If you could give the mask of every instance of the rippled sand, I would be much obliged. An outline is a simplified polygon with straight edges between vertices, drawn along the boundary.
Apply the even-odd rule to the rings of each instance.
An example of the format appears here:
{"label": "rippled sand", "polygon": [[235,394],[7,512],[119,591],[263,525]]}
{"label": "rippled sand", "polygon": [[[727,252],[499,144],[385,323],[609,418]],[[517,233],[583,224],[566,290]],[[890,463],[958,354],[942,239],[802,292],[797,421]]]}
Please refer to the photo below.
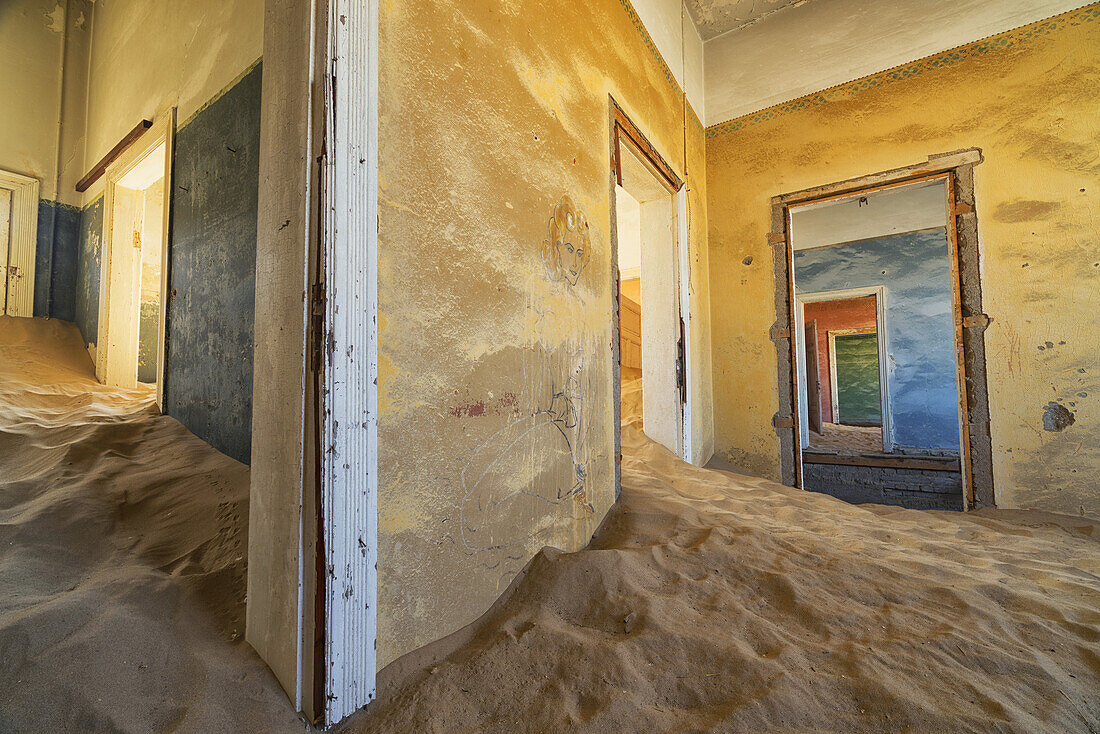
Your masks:
{"label": "rippled sand", "polygon": [[[936,731],[1100,732],[1100,535],[1090,520],[1025,512],[932,513],[877,506],[857,507],[759,479],[687,466],[642,435],[631,416],[634,392],[627,387],[624,409],[622,498],[588,549],[571,555],[545,548],[501,600],[476,623],[382,671],[380,701],[339,727],[343,731],[395,732]],[[154,414],[148,390],[119,391],[97,385],[74,327],[60,322],[0,318],[0,731],[303,731],[303,727],[268,669],[243,641],[248,469],[196,439],[174,419]]]}

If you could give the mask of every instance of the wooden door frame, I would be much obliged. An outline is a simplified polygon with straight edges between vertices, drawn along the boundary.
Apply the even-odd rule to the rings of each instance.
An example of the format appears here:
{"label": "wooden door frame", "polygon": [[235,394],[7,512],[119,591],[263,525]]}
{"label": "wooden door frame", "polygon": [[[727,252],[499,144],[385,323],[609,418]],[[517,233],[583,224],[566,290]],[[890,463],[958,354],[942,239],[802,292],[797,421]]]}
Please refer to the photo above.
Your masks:
{"label": "wooden door frame", "polygon": [[785,484],[802,487],[798,393],[793,352],[797,312],[793,274],[793,251],[790,239],[790,210],[793,206],[940,179],[944,180],[954,322],[961,464],[963,476],[964,508],[995,506],[995,495],[985,359],[984,332],[991,320],[982,310],[979,237],[975,205],[974,168],[983,161],[980,149],[972,148],[929,157],[925,162],[776,196],[771,199],[771,231],[767,237],[775,252],[776,276],[775,302],[777,318],[769,333],[776,348],[780,410],[772,417],[778,440],[781,477]]}
{"label": "wooden door frame", "polygon": [[669,193],[676,218],[676,229],[673,241],[678,318],[680,329],[679,368],[682,372],[679,449],[680,456],[690,464],[694,443],[691,421],[694,402],[690,390],[692,370],[689,275],[690,267],[688,236],[688,203],[685,183],[613,97],[609,94],[610,212],[610,243],[612,302],[612,363],[614,379],[615,471],[616,498],[621,488],[621,424],[620,320],[618,301],[620,274],[618,266],[618,231],[616,199],[616,186],[622,183],[622,146],[626,145]]}
{"label": "wooden door frame", "polygon": [[159,117],[146,132],[107,167],[104,200],[102,242],[102,264],[100,270],[98,328],[95,359],[96,375],[101,382],[105,380],[109,347],[110,323],[109,313],[110,295],[110,271],[114,244],[113,221],[116,204],[116,187],[119,181],[162,144],[165,148],[164,173],[164,193],[161,240],[161,276],[158,321],[158,357],[156,388],[156,405],[163,413],[165,396],[166,322],[169,275],[169,242],[176,108],[172,107]]}
{"label": "wooden door frame", "polygon": [[377,340],[379,3],[375,0],[266,0],[258,209],[256,312],[246,637],[274,673],[296,707],[311,722],[326,728],[375,699],[377,670],[378,460]]}

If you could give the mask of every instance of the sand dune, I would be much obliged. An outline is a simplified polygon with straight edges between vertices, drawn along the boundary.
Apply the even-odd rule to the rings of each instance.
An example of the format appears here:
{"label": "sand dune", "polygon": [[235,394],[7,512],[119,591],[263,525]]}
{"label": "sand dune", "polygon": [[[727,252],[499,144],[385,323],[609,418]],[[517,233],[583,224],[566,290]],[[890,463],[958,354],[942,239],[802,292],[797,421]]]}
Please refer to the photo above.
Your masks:
{"label": "sand dune", "polygon": [[[622,499],[588,549],[571,555],[545,548],[485,617],[440,643],[401,659],[381,674],[381,700],[337,728],[345,732],[924,731],[1100,732],[1100,534],[1089,520],[1024,512],[934,513],[875,506],[858,507],[749,477],[686,466],[636,430],[627,395]],[[4,319],[0,321],[0,731],[303,731],[269,670],[242,640],[248,471],[150,409],[150,392],[109,390],[96,384],[74,328],[57,322]]]}
{"label": "sand dune", "polygon": [[70,323],[2,317],[0,321],[0,732],[303,731],[271,672],[243,641],[243,627],[248,469],[194,437],[174,419],[156,414],[150,389],[118,390],[98,386],[78,332]]}

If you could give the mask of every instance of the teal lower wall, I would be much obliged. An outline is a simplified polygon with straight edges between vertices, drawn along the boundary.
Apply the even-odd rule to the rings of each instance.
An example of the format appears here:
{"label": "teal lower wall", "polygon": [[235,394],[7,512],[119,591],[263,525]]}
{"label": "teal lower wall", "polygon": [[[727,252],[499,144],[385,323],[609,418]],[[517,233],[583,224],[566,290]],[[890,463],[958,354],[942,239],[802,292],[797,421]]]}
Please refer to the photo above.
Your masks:
{"label": "teal lower wall", "polygon": [[81,210],[77,207],[49,200],[39,200],[36,253],[33,316],[56,318],[71,321],[75,320],[75,306],[77,254],[81,215]]}

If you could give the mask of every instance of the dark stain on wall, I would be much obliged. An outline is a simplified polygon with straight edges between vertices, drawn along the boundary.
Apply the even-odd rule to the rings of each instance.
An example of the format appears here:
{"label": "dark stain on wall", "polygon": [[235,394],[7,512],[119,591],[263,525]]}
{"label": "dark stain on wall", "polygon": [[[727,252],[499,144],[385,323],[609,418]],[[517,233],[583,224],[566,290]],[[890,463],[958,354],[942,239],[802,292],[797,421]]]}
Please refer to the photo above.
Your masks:
{"label": "dark stain on wall", "polygon": [[253,337],[260,116],[261,66],[256,67],[176,133],[172,192],[165,396],[165,411],[225,454],[246,463],[250,461]]}
{"label": "dark stain on wall", "polygon": [[103,197],[100,196],[81,211],[79,225],[79,238],[77,250],[75,288],[75,321],[81,332],[85,344],[96,344],[98,336],[99,295],[101,272],[101,240],[103,228]]}
{"label": "dark stain on wall", "polygon": [[1060,432],[1075,422],[1075,418],[1074,413],[1064,406],[1052,401],[1045,407],[1043,415],[1043,424],[1044,430],[1054,432]]}
{"label": "dark stain on wall", "polygon": [[33,315],[37,317],[50,317],[72,321],[75,317],[75,289],[77,265],[77,244],[79,233],[81,213],[79,208],[48,200],[41,200],[39,204],[36,249]]}

